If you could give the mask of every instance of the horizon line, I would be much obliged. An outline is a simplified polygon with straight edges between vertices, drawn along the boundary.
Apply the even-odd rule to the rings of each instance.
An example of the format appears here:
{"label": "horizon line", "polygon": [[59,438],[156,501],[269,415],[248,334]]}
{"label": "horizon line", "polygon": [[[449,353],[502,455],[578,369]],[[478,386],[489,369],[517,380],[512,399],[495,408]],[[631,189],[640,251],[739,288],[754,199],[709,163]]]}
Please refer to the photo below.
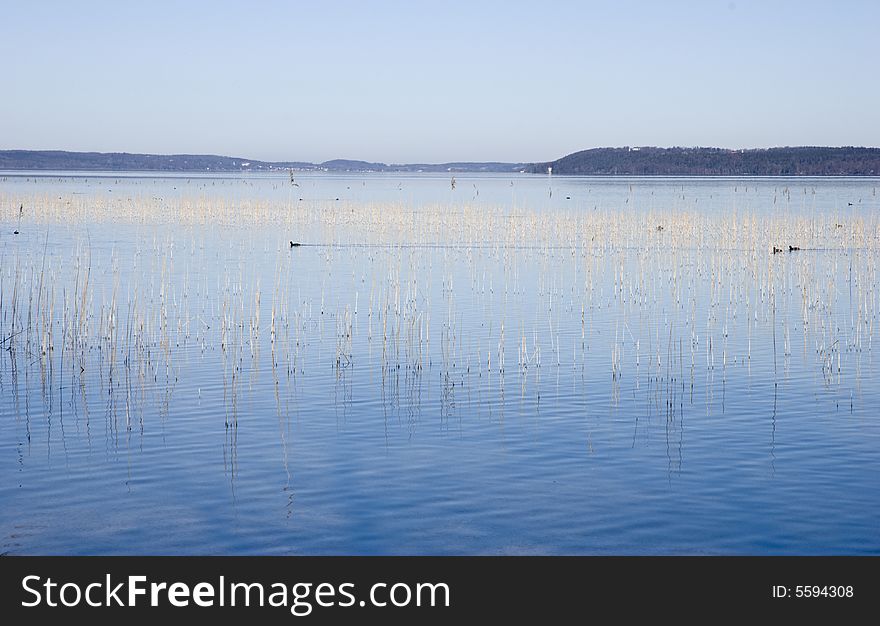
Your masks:
{"label": "horizon line", "polygon": [[271,164],[282,164],[289,163],[319,165],[341,161],[346,161],[376,165],[393,166],[429,165],[434,166],[454,164],[489,164],[530,165],[553,162],[574,154],[596,150],[652,149],[669,150],[679,149],[690,150],[707,149],[734,152],[749,152],[788,149],[818,148],[827,149],[862,149],[873,150],[880,149],[880,146],[858,145],[819,145],[803,144],[801,145],[778,145],[763,147],[746,147],[734,148],[723,146],[699,145],[674,145],[668,146],[642,145],[594,146],[571,151],[555,158],[547,160],[517,161],[510,161],[498,159],[488,160],[470,160],[462,159],[446,161],[380,161],[343,157],[339,157],[318,161],[299,159],[267,159],[203,152],[141,152],[112,150],[108,151],[98,150],[75,150],[59,148],[44,149],[22,148],[0,148],[0,152],[53,153],[107,155],[125,155],[159,157],[216,157]]}

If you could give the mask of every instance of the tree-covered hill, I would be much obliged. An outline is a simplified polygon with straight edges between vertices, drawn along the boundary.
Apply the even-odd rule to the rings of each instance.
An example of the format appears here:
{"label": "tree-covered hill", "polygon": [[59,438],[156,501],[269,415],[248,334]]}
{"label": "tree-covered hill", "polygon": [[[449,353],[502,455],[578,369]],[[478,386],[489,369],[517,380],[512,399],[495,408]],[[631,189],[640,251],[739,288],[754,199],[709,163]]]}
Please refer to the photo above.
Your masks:
{"label": "tree-covered hill", "polygon": [[788,175],[829,176],[846,175],[857,176],[880,175],[880,148],[848,147],[784,147],[764,149],[735,150],[718,148],[666,148],[648,147],[626,148],[596,148],[573,153],[554,161],[534,164],[529,170],[535,173],[546,173],[550,166],[553,174],[594,175],[748,175],[769,176]]}

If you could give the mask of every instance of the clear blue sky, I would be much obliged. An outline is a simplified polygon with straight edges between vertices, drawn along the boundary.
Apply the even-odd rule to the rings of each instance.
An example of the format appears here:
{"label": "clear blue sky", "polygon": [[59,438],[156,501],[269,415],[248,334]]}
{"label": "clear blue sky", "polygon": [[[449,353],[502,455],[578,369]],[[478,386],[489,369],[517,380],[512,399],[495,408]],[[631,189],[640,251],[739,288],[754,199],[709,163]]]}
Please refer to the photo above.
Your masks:
{"label": "clear blue sky", "polygon": [[469,160],[529,161],[551,159],[582,148],[630,145],[756,147],[779,145],[880,145],[880,83],[878,79],[880,3],[872,0],[827,2],[756,0],[529,2],[160,2],[5,2],[0,13],[0,51],[3,61],[0,107],[0,148],[209,153],[264,159],[320,161],[338,157],[390,162]]}

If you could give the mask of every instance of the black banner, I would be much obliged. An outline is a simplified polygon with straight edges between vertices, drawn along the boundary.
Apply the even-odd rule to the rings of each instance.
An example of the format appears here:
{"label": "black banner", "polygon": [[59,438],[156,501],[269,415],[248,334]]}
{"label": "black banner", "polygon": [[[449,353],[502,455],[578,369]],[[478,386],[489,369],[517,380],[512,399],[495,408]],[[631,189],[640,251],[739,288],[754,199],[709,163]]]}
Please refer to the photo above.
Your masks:
{"label": "black banner", "polygon": [[4,616],[25,620],[81,616],[95,623],[115,623],[132,616],[166,620],[190,620],[195,616],[228,612],[234,616],[258,618],[259,623],[288,623],[292,620],[324,623],[377,618],[386,623],[436,622],[487,615],[526,621],[609,615],[626,619],[647,614],[714,619],[723,616],[855,616],[878,606],[876,560],[870,557],[312,557],[7,557],[0,559],[0,594]]}

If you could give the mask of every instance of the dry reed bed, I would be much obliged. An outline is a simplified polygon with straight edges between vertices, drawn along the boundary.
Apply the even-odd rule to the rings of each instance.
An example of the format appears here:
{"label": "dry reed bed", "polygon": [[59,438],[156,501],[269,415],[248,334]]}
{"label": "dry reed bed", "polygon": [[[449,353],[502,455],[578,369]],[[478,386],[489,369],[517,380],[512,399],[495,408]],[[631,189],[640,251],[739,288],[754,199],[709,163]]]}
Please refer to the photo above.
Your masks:
{"label": "dry reed bed", "polygon": [[[827,215],[733,211],[724,215],[705,215],[693,210],[548,212],[461,206],[410,207],[403,204],[225,202],[198,197],[80,195],[0,196],[0,222],[34,234],[26,247],[4,232],[0,266],[0,340],[9,354],[10,374],[36,367],[46,398],[70,378],[73,388],[94,385],[119,402],[113,409],[130,430],[149,387],[172,385],[184,371],[177,361],[181,352],[220,350],[227,426],[237,424],[237,399],[245,372],[257,371],[265,350],[275,376],[293,376],[314,364],[328,363],[340,377],[360,361],[378,359],[382,371],[420,372],[436,366],[447,381],[514,370],[526,377],[544,366],[584,368],[593,345],[607,349],[607,372],[615,385],[630,370],[656,381],[711,371],[753,361],[753,341],[772,339],[772,372],[785,369],[797,345],[830,384],[847,369],[847,356],[870,350],[878,313],[877,250],[880,245],[880,222],[875,218],[857,217],[843,223]],[[323,286],[302,296],[298,278],[300,249],[288,248],[291,239],[315,250]],[[93,242],[89,226],[119,227],[125,238],[107,255],[107,242]],[[58,256],[49,249],[51,233],[60,227],[76,239],[71,255]],[[205,252],[204,239],[220,235],[224,258]],[[275,260],[270,280],[261,269],[267,257]],[[466,318],[476,307],[485,323],[475,325]],[[600,333],[613,318],[613,341]],[[93,264],[94,245],[101,245],[101,264]]]}
{"label": "dry reed bed", "polygon": [[227,201],[197,197],[160,198],[155,196],[65,195],[0,195],[0,220],[15,224],[21,206],[26,224],[166,224],[183,226],[260,227],[285,227],[293,235],[303,232],[319,237],[311,243],[335,245],[365,244],[378,245],[476,245],[501,248],[542,247],[571,248],[576,250],[661,247],[673,250],[687,248],[765,252],[778,245],[815,249],[876,249],[880,241],[880,221],[857,217],[842,224],[832,215],[806,216],[783,211],[766,216],[746,211],[733,211],[723,216],[703,215],[697,210],[606,211],[586,210],[582,212],[510,211],[473,206],[432,206],[414,210],[406,204],[353,204],[345,202],[290,202],[283,205],[266,201]]}

